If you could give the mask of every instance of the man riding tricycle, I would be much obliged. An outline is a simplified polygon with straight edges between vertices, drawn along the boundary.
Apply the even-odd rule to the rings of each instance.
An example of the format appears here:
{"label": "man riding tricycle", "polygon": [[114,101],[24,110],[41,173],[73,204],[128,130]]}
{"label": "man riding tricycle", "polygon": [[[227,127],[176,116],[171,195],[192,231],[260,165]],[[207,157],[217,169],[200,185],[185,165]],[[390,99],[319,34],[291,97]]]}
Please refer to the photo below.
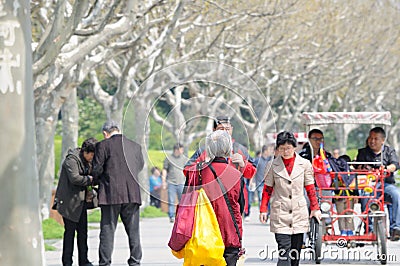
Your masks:
{"label": "man riding tricycle", "polygon": [[[390,194],[395,201],[396,209],[390,220],[391,226],[392,240],[398,240],[398,235],[395,218],[398,204],[398,190],[392,190],[390,182],[394,172],[400,167],[394,150],[385,145],[385,131],[380,127],[374,127],[370,132],[365,148],[360,149],[356,158],[353,162],[347,155],[336,158],[324,150],[323,133],[317,127],[324,127],[328,125],[349,124],[364,124],[390,126],[390,112],[323,112],[321,113],[303,113],[304,122],[311,134],[315,132],[315,136],[309,136],[309,145],[310,157],[313,164],[315,181],[323,219],[319,222],[312,218],[308,242],[307,246],[314,250],[314,259],[318,265],[323,258],[322,253],[322,244],[334,244],[341,247],[353,248],[366,245],[373,245],[377,247],[377,258],[382,264],[386,264],[387,258],[387,219],[385,206],[387,197]],[[390,192],[386,195],[385,190]],[[355,203],[359,203],[355,208]]]}

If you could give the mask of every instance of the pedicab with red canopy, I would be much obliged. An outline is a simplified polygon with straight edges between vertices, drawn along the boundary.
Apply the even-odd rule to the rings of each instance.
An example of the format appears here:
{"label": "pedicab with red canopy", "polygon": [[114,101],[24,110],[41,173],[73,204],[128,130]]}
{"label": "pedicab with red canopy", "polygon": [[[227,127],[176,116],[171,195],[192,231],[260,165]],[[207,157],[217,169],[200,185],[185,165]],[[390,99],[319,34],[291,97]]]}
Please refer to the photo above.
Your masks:
{"label": "pedicab with red canopy", "polygon": [[[348,162],[345,168],[338,166],[334,158],[327,159],[321,145],[319,155],[314,157],[312,153],[315,180],[322,214],[321,223],[313,217],[310,223],[310,232],[307,246],[313,250],[315,263],[320,264],[322,259],[322,244],[346,245],[349,249],[366,245],[377,246],[377,258],[381,264],[386,264],[387,258],[387,239],[386,216],[384,205],[384,179],[390,175],[382,166],[376,169],[366,170],[356,169],[360,165],[379,165],[379,162]],[[303,117],[303,122],[308,131],[313,128],[324,126],[334,126],[340,124],[363,124],[378,125],[387,127],[391,125],[391,112],[304,112]],[[339,218],[353,217],[353,222],[358,222],[356,232],[349,235],[342,235],[338,229]],[[367,201],[364,211],[358,211],[351,207],[350,200]],[[344,211],[338,212],[334,206],[333,199],[347,199]],[[349,190],[363,192],[350,195],[344,192]],[[373,230],[369,230],[371,223]],[[382,155],[380,163],[382,165]]]}

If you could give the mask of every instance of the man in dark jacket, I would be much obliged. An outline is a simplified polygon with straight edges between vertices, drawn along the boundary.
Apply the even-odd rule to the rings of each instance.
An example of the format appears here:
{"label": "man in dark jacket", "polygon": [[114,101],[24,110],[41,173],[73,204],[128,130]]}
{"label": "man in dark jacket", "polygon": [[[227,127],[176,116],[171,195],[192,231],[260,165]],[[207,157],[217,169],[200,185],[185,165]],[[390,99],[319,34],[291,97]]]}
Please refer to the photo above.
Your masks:
{"label": "man in dark jacket", "polygon": [[[361,162],[376,162],[378,164],[359,166],[365,168],[378,168],[383,167],[390,173],[389,177],[385,178],[384,185],[384,192],[392,197],[392,201],[393,217],[390,217],[390,232],[392,241],[398,241],[400,238],[400,197],[398,189],[395,185],[395,181],[393,173],[399,169],[399,160],[394,149],[384,144],[386,137],[386,133],[382,127],[376,127],[371,129],[367,140],[367,147],[358,150],[356,161]],[[365,209],[366,202],[362,201],[363,207]]]}
{"label": "man in dark jacket", "polygon": [[62,259],[63,266],[72,266],[72,260],[74,244],[75,231],[77,234],[79,266],[92,266],[88,259],[87,230],[87,207],[85,199],[87,186],[92,184],[93,179],[90,175],[91,162],[93,158],[97,140],[93,138],[89,138],[83,142],[82,147],[73,150],[69,150],[67,155],[62,165],[61,172],[55,196],[53,209],[57,210],[63,218],[64,226],[63,248]]}
{"label": "man in dark jacket", "polygon": [[121,134],[119,125],[113,121],[108,121],[103,126],[103,134],[105,139],[97,144],[95,155],[93,162],[93,176],[99,180],[99,205],[101,209],[100,237],[99,254],[99,265],[111,265],[115,230],[120,216],[123,223],[129,239],[130,255],[128,262],[129,265],[140,265],[142,254],[139,231],[139,207],[141,204],[141,198],[138,177],[139,172],[143,169],[144,163],[141,148],[139,144],[127,138]]}
{"label": "man in dark jacket", "polygon": [[[316,155],[320,155],[320,146],[324,141],[324,136],[322,131],[318,129],[313,129],[309,131],[308,135],[309,143],[306,143],[303,147],[303,148],[299,153],[300,156],[304,158],[309,160],[311,163]],[[331,154],[324,149],[327,158],[331,158],[332,156]]]}

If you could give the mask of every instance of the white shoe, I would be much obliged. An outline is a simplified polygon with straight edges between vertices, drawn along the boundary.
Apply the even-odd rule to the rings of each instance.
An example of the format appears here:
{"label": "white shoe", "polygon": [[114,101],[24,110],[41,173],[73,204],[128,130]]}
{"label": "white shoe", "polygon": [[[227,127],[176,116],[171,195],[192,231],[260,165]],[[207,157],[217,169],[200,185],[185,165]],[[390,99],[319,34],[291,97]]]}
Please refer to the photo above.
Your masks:
{"label": "white shoe", "polygon": [[250,217],[248,216],[246,216],[244,220],[246,222],[250,222]]}

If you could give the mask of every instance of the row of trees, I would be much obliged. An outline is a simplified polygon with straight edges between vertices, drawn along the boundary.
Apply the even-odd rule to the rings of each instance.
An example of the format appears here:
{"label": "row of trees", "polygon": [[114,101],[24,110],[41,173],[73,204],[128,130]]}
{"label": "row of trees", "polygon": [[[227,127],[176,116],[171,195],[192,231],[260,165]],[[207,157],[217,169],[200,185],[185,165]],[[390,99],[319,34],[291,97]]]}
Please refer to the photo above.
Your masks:
{"label": "row of trees", "polygon": [[[208,117],[221,113],[232,115],[246,134],[246,141],[256,149],[262,145],[265,133],[284,129],[304,131],[300,114],[305,111],[392,111],[393,125],[389,136],[391,143],[399,148],[400,115],[398,106],[400,33],[399,20],[400,6],[394,1],[322,1],[318,0],[262,1],[220,1],[102,0],[58,1],[31,1],[33,65],[38,166],[40,179],[40,194],[44,209],[48,207],[54,176],[53,140],[60,110],[62,115],[64,149],[76,145],[78,131],[77,90],[85,89],[85,93],[102,105],[107,118],[124,122],[124,131],[146,146],[151,129],[148,123],[150,115],[179,141],[187,144],[212,128]],[[342,147],[351,128],[341,128],[335,132]],[[159,110],[168,110],[167,116]]]}

